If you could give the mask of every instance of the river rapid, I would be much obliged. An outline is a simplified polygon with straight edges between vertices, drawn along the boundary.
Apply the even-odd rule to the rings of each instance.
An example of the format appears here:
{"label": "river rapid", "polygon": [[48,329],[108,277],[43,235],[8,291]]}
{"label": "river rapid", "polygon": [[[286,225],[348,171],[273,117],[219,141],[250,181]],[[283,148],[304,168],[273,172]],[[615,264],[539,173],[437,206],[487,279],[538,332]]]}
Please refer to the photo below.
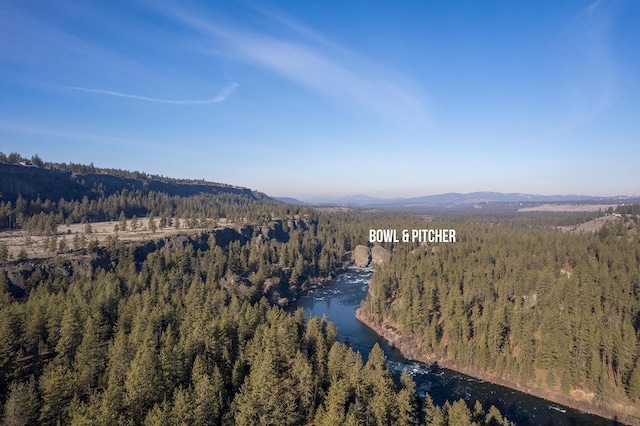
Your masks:
{"label": "river rapid", "polygon": [[308,316],[325,316],[338,327],[338,339],[342,342],[348,341],[353,349],[360,352],[365,362],[374,344],[378,343],[387,355],[389,369],[397,378],[404,369],[411,374],[415,382],[419,396],[423,398],[427,391],[436,405],[443,405],[446,400],[451,402],[463,398],[472,410],[476,400],[480,401],[486,411],[491,405],[495,405],[507,418],[519,425],[613,425],[618,423],[596,416],[585,413],[508,388],[473,378],[451,370],[407,359],[397,350],[389,346],[383,338],[355,318],[355,311],[367,294],[368,283],[373,271],[363,270],[350,270],[340,274],[323,286],[298,299],[291,309],[300,307],[304,308]]}

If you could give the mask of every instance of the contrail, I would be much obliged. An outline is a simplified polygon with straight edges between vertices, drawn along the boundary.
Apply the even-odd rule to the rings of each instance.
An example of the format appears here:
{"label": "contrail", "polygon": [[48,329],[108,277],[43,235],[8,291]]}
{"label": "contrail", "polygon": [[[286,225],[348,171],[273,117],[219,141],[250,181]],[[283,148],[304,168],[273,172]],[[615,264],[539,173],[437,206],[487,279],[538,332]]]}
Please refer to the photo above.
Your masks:
{"label": "contrail", "polygon": [[70,86],[66,86],[66,88],[74,90],[120,97],[147,101],[160,103],[180,105],[199,105],[219,103],[224,101],[233,94],[239,84],[234,82],[229,84],[224,88],[214,98],[201,100],[176,100],[156,98],[136,95],[117,92],[116,91]]}

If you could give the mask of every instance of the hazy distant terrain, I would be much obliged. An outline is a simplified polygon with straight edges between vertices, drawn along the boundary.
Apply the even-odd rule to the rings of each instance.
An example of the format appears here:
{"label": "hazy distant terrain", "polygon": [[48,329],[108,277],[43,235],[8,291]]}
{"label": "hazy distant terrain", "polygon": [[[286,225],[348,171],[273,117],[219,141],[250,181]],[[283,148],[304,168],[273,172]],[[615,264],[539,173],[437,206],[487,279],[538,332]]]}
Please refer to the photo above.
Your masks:
{"label": "hazy distant terrain", "polygon": [[522,212],[533,211],[558,212],[591,212],[604,211],[610,208],[615,208],[618,204],[544,204],[544,205],[533,207],[525,207],[518,210]]}
{"label": "hazy distant terrain", "polygon": [[603,210],[610,206],[614,207],[618,204],[640,202],[640,196],[611,196],[607,197],[578,195],[542,195],[518,193],[482,192],[465,193],[450,193],[408,198],[378,198],[361,195],[338,197],[320,197],[303,200],[310,204],[321,204],[344,205],[363,207],[373,207],[394,209],[401,208],[411,209],[432,208],[448,210],[473,209],[479,210],[496,209],[519,211],[597,211],[601,206]]}

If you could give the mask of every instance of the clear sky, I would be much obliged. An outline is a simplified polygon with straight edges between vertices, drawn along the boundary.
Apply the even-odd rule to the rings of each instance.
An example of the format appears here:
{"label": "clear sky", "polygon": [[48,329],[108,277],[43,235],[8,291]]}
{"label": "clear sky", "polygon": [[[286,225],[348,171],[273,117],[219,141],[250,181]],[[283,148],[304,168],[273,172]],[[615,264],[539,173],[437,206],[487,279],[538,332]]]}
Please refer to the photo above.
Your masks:
{"label": "clear sky", "polygon": [[419,196],[448,192],[488,191],[563,194],[610,195],[640,193],[640,2],[636,0],[544,1],[323,1],[241,2],[78,1],[0,0],[0,152],[39,156],[50,161],[83,163],[247,186],[271,195],[299,197],[362,194],[387,197]]}

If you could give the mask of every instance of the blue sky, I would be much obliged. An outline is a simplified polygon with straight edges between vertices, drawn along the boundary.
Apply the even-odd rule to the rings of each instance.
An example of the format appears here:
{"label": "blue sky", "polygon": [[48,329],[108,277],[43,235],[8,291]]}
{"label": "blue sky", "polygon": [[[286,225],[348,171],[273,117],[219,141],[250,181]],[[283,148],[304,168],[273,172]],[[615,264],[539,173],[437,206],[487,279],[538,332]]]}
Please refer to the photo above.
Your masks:
{"label": "blue sky", "polygon": [[276,196],[310,197],[361,194],[386,197],[418,196],[448,192],[497,191],[548,194],[567,193],[609,195],[640,193],[640,3],[634,0],[549,1],[395,1],[177,2],[134,1],[120,2],[0,1],[0,150],[54,161],[83,163],[246,186]]}

